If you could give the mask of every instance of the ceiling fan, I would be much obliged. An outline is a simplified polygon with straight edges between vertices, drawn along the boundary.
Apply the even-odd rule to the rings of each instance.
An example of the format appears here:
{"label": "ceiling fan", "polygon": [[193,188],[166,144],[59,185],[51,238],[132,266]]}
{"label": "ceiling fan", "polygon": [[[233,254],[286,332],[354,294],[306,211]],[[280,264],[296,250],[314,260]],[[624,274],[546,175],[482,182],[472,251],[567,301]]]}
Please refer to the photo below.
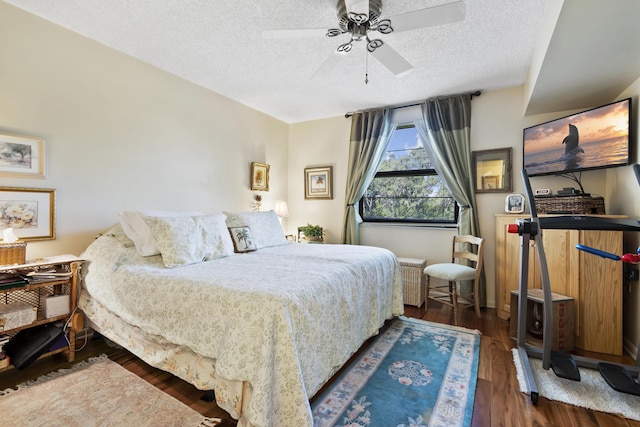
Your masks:
{"label": "ceiling fan", "polygon": [[[329,37],[337,37],[348,33],[351,37],[349,41],[340,45],[313,76],[327,72],[336,65],[344,55],[351,51],[355,42],[366,41],[367,51],[395,75],[399,77],[409,73],[414,67],[402,56],[381,39],[375,38],[373,33],[390,34],[457,22],[465,19],[465,3],[461,0],[438,6],[423,9],[384,19],[380,19],[382,10],[382,0],[338,0],[336,5],[339,22],[339,28],[321,29],[305,29],[271,30],[263,31],[263,38],[269,39],[276,38],[291,38],[312,37],[322,35]],[[364,82],[368,83],[368,75]]]}

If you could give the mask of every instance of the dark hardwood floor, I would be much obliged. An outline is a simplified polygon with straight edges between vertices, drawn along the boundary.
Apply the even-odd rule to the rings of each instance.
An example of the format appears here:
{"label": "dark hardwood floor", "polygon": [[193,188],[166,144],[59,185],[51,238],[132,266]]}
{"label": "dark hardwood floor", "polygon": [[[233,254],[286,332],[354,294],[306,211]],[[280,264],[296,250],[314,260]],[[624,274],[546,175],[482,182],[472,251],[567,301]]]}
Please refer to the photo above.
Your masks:
{"label": "dark hardwood floor", "polygon": [[[476,318],[473,310],[467,309],[462,311],[460,326],[479,330],[482,335],[478,377],[472,424],[479,427],[492,426],[615,426],[640,427],[640,423],[612,415],[551,401],[541,397],[537,405],[533,405],[528,396],[520,392],[510,350],[516,345],[509,335],[509,322],[497,318],[493,309],[482,309],[482,319]],[[77,361],[104,353],[117,363],[206,416],[223,418],[223,427],[236,426],[235,422],[213,403],[208,403],[200,399],[204,393],[191,385],[172,375],[151,367],[125,350],[109,346],[102,339],[90,341],[77,355]],[[61,354],[38,361],[23,371],[11,370],[0,373],[0,390],[11,387],[44,374],[70,365]],[[430,302],[430,309],[405,306],[405,315],[439,323],[452,324],[453,320],[450,308]],[[630,357],[610,357],[612,361],[634,364]]]}

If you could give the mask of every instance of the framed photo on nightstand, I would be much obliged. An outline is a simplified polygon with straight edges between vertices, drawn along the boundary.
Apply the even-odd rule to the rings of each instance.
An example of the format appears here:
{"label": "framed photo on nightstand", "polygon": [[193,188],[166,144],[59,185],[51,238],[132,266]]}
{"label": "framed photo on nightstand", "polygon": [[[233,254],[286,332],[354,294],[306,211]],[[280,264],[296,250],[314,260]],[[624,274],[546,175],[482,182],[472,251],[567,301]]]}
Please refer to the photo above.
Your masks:
{"label": "framed photo on nightstand", "polygon": [[509,194],[505,200],[505,212],[507,213],[520,214],[524,212],[525,208],[525,197],[521,194]]}

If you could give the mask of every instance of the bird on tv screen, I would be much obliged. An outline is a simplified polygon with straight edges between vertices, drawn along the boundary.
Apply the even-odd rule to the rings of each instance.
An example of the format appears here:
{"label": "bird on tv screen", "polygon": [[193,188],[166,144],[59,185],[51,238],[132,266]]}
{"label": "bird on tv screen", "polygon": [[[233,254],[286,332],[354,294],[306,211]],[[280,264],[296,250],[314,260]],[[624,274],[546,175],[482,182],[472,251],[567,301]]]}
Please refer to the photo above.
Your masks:
{"label": "bird on tv screen", "polygon": [[524,166],[529,176],[561,174],[611,167],[629,165],[629,133],[631,102],[630,98],[523,129],[523,154]]}

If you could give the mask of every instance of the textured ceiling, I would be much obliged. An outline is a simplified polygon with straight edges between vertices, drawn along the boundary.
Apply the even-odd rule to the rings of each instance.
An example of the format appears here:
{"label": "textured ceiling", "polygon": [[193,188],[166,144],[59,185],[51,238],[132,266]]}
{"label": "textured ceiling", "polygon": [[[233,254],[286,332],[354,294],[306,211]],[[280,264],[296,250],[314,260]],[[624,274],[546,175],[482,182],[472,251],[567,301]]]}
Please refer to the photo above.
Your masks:
{"label": "textured ceiling", "polygon": [[[414,102],[433,96],[514,86],[525,82],[544,9],[547,0],[466,0],[466,19],[461,22],[380,37],[416,67],[409,75],[398,78],[371,57],[367,58],[365,44],[359,43],[329,74],[312,77],[339,44],[349,41],[347,34],[337,38],[263,39],[261,31],[275,29],[319,28],[324,29],[338,27],[334,0],[4,0],[9,3],[120,51],[284,121],[290,123],[340,115],[354,110]],[[383,2],[382,18],[448,3],[452,0],[388,0]],[[369,84],[364,82],[367,61]]]}

